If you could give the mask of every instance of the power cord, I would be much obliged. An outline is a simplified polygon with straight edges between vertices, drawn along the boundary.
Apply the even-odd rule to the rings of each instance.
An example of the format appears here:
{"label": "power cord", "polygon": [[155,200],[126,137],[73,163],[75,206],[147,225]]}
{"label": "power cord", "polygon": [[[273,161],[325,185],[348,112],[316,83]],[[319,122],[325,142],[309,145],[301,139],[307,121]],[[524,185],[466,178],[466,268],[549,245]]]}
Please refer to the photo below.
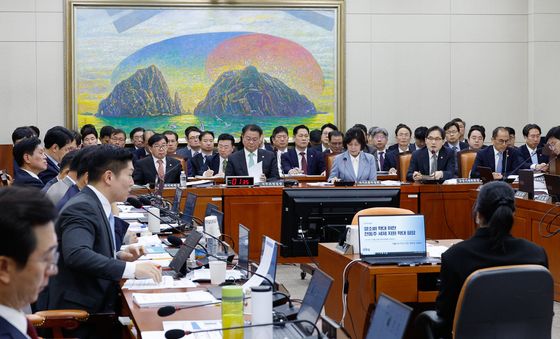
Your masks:
{"label": "power cord", "polygon": [[347,311],[347,298],[349,287],[349,282],[347,278],[347,274],[349,267],[355,263],[360,262],[363,260],[358,258],[351,261],[346,265],[343,271],[342,277],[343,285],[341,293],[343,311],[342,309],[342,317],[339,324],[342,328],[344,323],[344,322]]}

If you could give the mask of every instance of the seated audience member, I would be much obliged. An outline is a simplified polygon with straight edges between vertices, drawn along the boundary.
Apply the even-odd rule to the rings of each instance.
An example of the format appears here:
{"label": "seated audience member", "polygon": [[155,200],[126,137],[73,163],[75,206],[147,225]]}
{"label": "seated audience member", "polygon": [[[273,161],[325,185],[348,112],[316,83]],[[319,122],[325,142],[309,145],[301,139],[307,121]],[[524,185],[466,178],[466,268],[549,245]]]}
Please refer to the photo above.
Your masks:
{"label": "seated audience member", "polygon": [[108,144],[110,143],[111,135],[114,129],[116,129],[112,126],[110,126],[106,125],[108,126],[103,126],[100,131],[99,136],[102,145],[103,144]]}
{"label": "seated audience member", "polygon": [[418,181],[423,179],[423,176],[428,176],[432,179],[440,180],[441,179],[446,180],[455,177],[455,155],[453,151],[443,146],[443,135],[444,131],[438,126],[434,126],[428,129],[426,140],[426,147],[413,152],[407,174],[407,181]]}
{"label": "seated audience member", "polygon": [[332,131],[338,131],[338,127],[331,123],[327,123],[321,126],[321,144],[320,146],[321,147],[317,146],[317,150],[321,151],[319,152],[324,152],[328,150],[329,148],[329,133]]}
{"label": "seated audience member", "polygon": [[69,188],[76,183],[77,177],[76,172],[76,168],[72,168],[71,164],[74,158],[79,151],[80,150],[73,150],[65,155],[60,163],[61,170],[59,176],[60,176],[58,181],[50,186],[47,190],[43,189],[49,199],[56,205],[57,203],[64,195]]}
{"label": "seated audience member", "polygon": [[529,164],[531,169],[538,171],[548,171],[548,166],[549,156],[542,154],[543,147],[538,147],[542,145],[540,145],[541,133],[541,129],[538,125],[534,124],[528,124],[523,128],[522,132],[526,143],[518,148],[521,154],[521,157]]}
{"label": "seated audience member", "polygon": [[158,134],[154,134],[148,141],[148,145],[151,155],[143,159],[136,162],[136,166],[133,173],[134,183],[138,185],[144,185],[150,183],[155,183],[157,178],[158,182],[162,180],[166,183],[179,183],[181,171],[182,170],[180,161],[174,158],[166,156],[167,152],[167,139],[164,135]]}
{"label": "seated audience member", "polygon": [[14,185],[19,186],[32,186],[40,189],[44,187],[44,183],[40,179],[38,175],[47,168],[47,162],[45,153],[40,140],[35,137],[31,137],[20,140],[13,148],[13,157],[19,167],[14,174]]}
{"label": "seated audience member", "polygon": [[18,127],[13,131],[11,136],[13,144],[14,145],[18,143],[20,141],[25,138],[29,138],[35,136],[36,136],[35,133],[30,127],[26,126],[21,126],[23,127]]}
{"label": "seated audience member", "polygon": [[363,124],[357,123],[359,124],[354,124],[351,129],[356,128],[358,128],[364,135],[364,139],[365,137],[367,141],[367,131],[368,133],[367,127]]}
{"label": "seated audience member", "polygon": [[383,171],[385,166],[385,162],[388,152],[387,148],[388,136],[388,132],[385,128],[379,127],[372,127],[368,132],[368,139],[370,151],[368,152],[374,156],[376,160],[376,167],[377,171]]}
{"label": "seated audience member", "polygon": [[281,162],[281,158],[282,154],[286,153],[288,149],[289,140],[287,127],[283,126],[278,126],[273,129],[272,134],[270,138],[273,148],[273,152],[276,154],[279,174],[283,175],[282,165]]}
{"label": "seated audience member", "polygon": [[190,126],[185,129],[185,136],[187,143],[187,147],[177,150],[177,154],[186,159],[190,159],[200,152],[200,140],[199,136],[201,132],[196,126]]}
{"label": "seated audience member", "polygon": [[528,240],[515,238],[511,234],[514,218],[515,206],[513,189],[507,184],[503,182],[492,182],[481,186],[474,209],[474,219],[478,227],[474,235],[470,238],[454,245],[442,254],[442,259],[440,277],[440,290],[436,302],[437,313],[444,321],[444,336],[450,338],[456,306],[463,284],[469,275],[477,270],[490,267],[523,264],[535,264],[548,267],[547,254],[543,248]]}
{"label": "seated audience member", "polygon": [[278,167],[275,154],[270,151],[258,149],[263,131],[258,125],[248,124],[243,127],[241,135],[241,139],[243,146],[242,150],[232,153],[229,157],[225,176],[248,176],[248,169],[258,163],[262,163],[262,173],[261,180],[279,180]]}
{"label": "seated audience member", "polygon": [[465,121],[460,118],[455,118],[451,120],[451,122],[455,122],[459,127],[459,133],[460,135],[459,140],[460,140],[466,143],[468,142],[466,138],[465,137],[466,125]]}
{"label": "seated audience member", "polygon": [[329,143],[329,147],[322,153],[329,154],[339,154],[343,152],[344,150],[343,145],[343,141],[344,137],[343,133],[337,130],[332,130],[334,131],[329,132],[328,139]]}
{"label": "seated audience member", "polygon": [[315,148],[309,148],[309,129],[304,125],[299,125],[293,128],[294,149],[290,149],[284,154],[282,156],[282,165],[283,173],[292,175],[297,174],[314,175],[318,175],[325,171],[325,166],[324,155]]}
{"label": "seated audience member", "polygon": [[37,138],[40,138],[40,131],[38,127],[33,125],[32,125],[28,126],[28,127],[33,130],[34,134]]}
{"label": "seated audience member", "polygon": [[320,149],[321,147],[322,142],[321,141],[321,131],[318,129],[314,129],[309,132],[309,147],[316,148]]}
{"label": "seated audience member", "polygon": [[211,159],[216,153],[214,149],[214,133],[211,131],[203,131],[199,134],[200,146],[200,152],[193,157],[190,161],[192,168],[192,172],[194,176],[202,176],[207,169]]}
{"label": "seated audience member", "polygon": [[471,178],[479,178],[478,166],[488,167],[492,170],[494,179],[499,180],[510,175],[516,175],[519,169],[529,168],[528,164],[524,163],[520,153],[516,148],[507,146],[509,139],[509,134],[507,129],[503,127],[498,127],[493,130],[492,137],[492,146],[478,151],[471,171]]}
{"label": "seated audience member", "polygon": [[396,127],[395,131],[395,135],[397,140],[396,144],[392,145],[388,148],[383,170],[385,171],[389,171],[390,174],[396,174],[396,170],[398,161],[399,154],[405,152],[414,152],[416,148],[415,144],[410,143],[412,133],[410,128],[406,125],[401,123]]}
{"label": "seated audience member", "polygon": [[52,204],[44,195],[36,189],[20,187],[0,188],[0,205],[4,211],[9,211],[9,213],[0,213],[0,265],[0,338],[37,338],[37,334],[34,328],[30,326],[22,309],[35,302],[39,294],[49,283],[49,278],[57,273],[57,238],[54,228],[53,221],[56,217],[56,213]]}
{"label": "seated audience member", "polygon": [[551,128],[548,132],[545,138],[546,142],[546,148],[547,146],[550,150],[552,154],[550,158],[557,158],[560,154],[560,126],[556,126],[556,127]]}
{"label": "seated audience member", "polygon": [[272,152],[274,150],[272,145],[268,143],[265,142],[265,138],[264,135],[265,134],[261,135],[259,146],[259,149],[267,150]]}
{"label": "seated audience member", "polygon": [[78,193],[87,185],[88,181],[87,169],[88,169],[90,155],[95,151],[95,148],[88,147],[80,150],[77,153],[73,158],[70,164],[70,169],[69,174],[75,182],[72,186],[70,186],[62,198],[56,204],[56,209],[60,212],[67,202],[74,196]]}
{"label": "seated audience member", "polygon": [[414,144],[416,149],[418,149],[422,148],[426,146],[426,141],[425,141],[427,133],[428,128],[425,126],[420,126],[415,129],[414,134],[415,143]]}
{"label": "seated audience member", "polygon": [[365,136],[362,130],[358,128],[352,128],[345,133],[343,144],[346,151],[336,156],[333,163],[328,180],[331,181],[350,181],[377,180],[376,160],[374,156],[363,151],[367,145]]}
{"label": "seated audience member", "polygon": [[114,129],[111,133],[110,141],[109,143],[113,145],[121,148],[125,148],[126,144],[126,133],[121,129]]}
{"label": "seated audience member", "polygon": [[235,140],[233,136],[229,134],[219,134],[218,141],[218,153],[216,154],[210,159],[206,170],[203,174],[203,176],[213,176],[215,175],[224,176],[228,161],[228,157],[233,153],[234,149]]}
{"label": "seated audience member", "polygon": [[[116,248],[114,215],[110,204],[126,200],[133,182],[131,176],[133,171],[132,154],[124,149],[109,145],[103,145],[95,148],[88,163],[89,185],[68,202],[61,212],[55,226],[59,242],[60,259],[58,263],[59,273],[49,284],[49,309],[83,309],[90,313],[108,313],[119,312],[119,283],[120,279],[137,278],[152,279],[157,282],[161,281],[161,273],[159,267],[150,262],[135,262],[144,252],[142,247],[130,246],[123,252]],[[88,337],[94,330],[94,325],[84,325],[78,329],[64,335],[71,337]]]}
{"label": "seated audience member", "polygon": [[70,130],[60,126],[55,126],[47,131],[44,141],[45,153],[47,157],[47,169],[39,174],[39,177],[43,182],[45,184],[58,175],[60,170],[59,163],[66,153],[76,149],[77,147],[74,137]]}
{"label": "seated audience member", "polygon": [[469,149],[477,151],[486,147],[484,144],[485,136],[485,129],[483,126],[477,125],[472,125],[468,132],[468,141]]}
{"label": "seated audience member", "polygon": [[136,151],[145,147],[144,140],[144,135],[145,129],[142,127],[136,127],[130,131],[129,135],[130,139],[133,144],[133,151]]}
{"label": "seated audience member", "polygon": [[96,129],[93,125],[89,124],[86,124],[81,128],[80,133],[82,137],[83,148],[84,147],[94,146],[98,144],[98,133]]}
{"label": "seated audience member", "polygon": [[151,155],[149,145],[147,144],[147,140],[149,140],[152,136],[156,134],[155,131],[149,129],[144,131],[143,136],[143,140],[145,140],[143,148],[138,149],[134,151],[134,156],[136,160],[141,160]]}
{"label": "seated audience member", "polygon": [[455,154],[460,151],[468,148],[468,143],[463,142],[461,137],[459,125],[455,122],[452,121],[445,124],[444,129],[446,142],[445,142],[444,146],[452,150]]}
{"label": "seated audience member", "polygon": [[514,129],[511,127],[506,127],[504,128],[508,131],[509,137],[507,145],[509,147],[515,147],[515,142],[516,134],[515,129]]}
{"label": "seated audience member", "polygon": [[73,130],[70,130],[70,131],[74,138],[74,140],[76,144],[76,149],[81,149],[82,147],[82,139],[80,133],[77,132]]}
{"label": "seated audience member", "polygon": [[178,135],[175,131],[168,130],[161,133],[166,136],[168,140],[168,144],[167,155],[173,157],[180,157],[177,155],[178,143]]}

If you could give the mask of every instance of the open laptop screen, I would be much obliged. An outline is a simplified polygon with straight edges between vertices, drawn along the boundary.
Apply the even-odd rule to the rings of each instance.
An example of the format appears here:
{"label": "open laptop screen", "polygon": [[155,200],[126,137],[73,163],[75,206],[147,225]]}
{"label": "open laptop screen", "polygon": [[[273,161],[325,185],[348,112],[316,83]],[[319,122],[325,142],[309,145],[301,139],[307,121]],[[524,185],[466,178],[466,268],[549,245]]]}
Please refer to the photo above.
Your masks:
{"label": "open laptop screen", "polygon": [[426,246],[424,222],[424,215],[365,215],[359,217],[359,244],[361,257],[373,256],[378,257],[409,256],[421,256],[426,254]]}
{"label": "open laptop screen", "polygon": [[243,270],[248,271],[249,269],[249,229],[240,223],[239,225],[238,251],[238,264]]}
{"label": "open laptop screen", "polygon": [[399,339],[403,338],[412,309],[411,307],[389,297],[382,293],[379,297],[374,311],[372,315],[370,326],[365,339]]}
{"label": "open laptop screen", "polygon": [[177,187],[175,193],[174,199],[171,207],[171,211],[177,213],[179,209],[180,202],[182,197],[183,189],[179,187]]}
{"label": "open laptop screen", "polygon": [[187,193],[187,195],[184,208],[183,210],[182,221],[190,225],[192,225],[192,220],[194,213],[195,207],[196,205],[197,195],[196,195],[192,193]]}
{"label": "open laptop screen", "polygon": [[[297,315],[297,320],[306,320],[312,323],[316,323],[326,300],[328,293],[333,281],[333,279],[318,269],[316,269],[313,274],[300,308]],[[313,327],[309,324],[300,323],[299,327],[304,328],[308,335],[313,332]]]}

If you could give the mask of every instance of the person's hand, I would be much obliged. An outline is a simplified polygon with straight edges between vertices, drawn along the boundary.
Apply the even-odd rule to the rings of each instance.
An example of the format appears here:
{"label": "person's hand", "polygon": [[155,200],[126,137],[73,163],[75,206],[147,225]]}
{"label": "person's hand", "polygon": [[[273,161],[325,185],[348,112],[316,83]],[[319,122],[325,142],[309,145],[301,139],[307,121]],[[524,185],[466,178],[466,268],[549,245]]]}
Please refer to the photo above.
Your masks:
{"label": "person's hand", "polygon": [[128,246],[125,250],[119,252],[119,259],[130,262],[137,260],[140,257],[145,254],[145,251],[143,246],[139,246],[131,245],[132,246]]}
{"label": "person's hand", "polygon": [[206,170],[203,174],[203,176],[208,177],[210,177],[214,175],[214,171],[211,169]]}
{"label": "person's hand", "polygon": [[436,171],[434,174],[434,179],[438,180],[443,178],[443,171]]}
{"label": "person's hand", "polygon": [[160,283],[162,279],[161,267],[160,266],[148,261],[143,262],[136,263],[134,275],[136,279],[153,279],[156,283]]}
{"label": "person's hand", "polygon": [[330,179],[331,184],[332,183],[340,181],[341,179],[337,177],[334,177]]}
{"label": "person's hand", "polygon": [[138,237],[136,232],[134,232],[128,231],[125,235],[123,240],[123,244],[128,244],[126,245],[137,243],[138,241]]}
{"label": "person's hand", "polygon": [[494,172],[492,173],[494,180],[501,180],[503,177],[504,176],[500,173]]}
{"label": "person's hand", "polygon": [[260,178],[261,182],[266,182],[267,180],[266,176],[264,175],[266,174],[261,174]]}
{"label": "person's hand", "polygon": [[414,171],[412,177],[414,181],[418,181],[422,179],[422,174],[420,172],[416,171]]}
{"label": "person's hand", "polygon": [[535,171],[546,172],[548,171],[549,167],[547,163],[540,163],[542,164],[537,164],[535,167]]}
{"label": "person's hand", "polygon": [[395,175],[397,174],[397,170],[394,168],[390,168],[388,172],[389,175]]}
{"label": "person's hand", "polygon": [[303,171],[301,169],[297,168],[293,168],[289,170],[288,174],[293,175],[297,175],[303,173]]}

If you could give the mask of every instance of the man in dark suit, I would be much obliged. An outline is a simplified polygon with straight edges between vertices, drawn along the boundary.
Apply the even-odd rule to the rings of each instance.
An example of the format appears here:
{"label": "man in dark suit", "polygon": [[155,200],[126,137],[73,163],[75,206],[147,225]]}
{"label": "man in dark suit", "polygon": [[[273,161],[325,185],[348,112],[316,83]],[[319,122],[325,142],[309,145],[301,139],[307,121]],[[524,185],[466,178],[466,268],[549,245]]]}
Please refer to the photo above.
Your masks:
{"label": "man in dark suit", "polygon": [[522,132],[526,143],[518,148],[521,154],[521,156],[529,165],[531,169],[538,171],[548,171],[548,165],[549,157],[543,154],[542,150],[543,150],[542,143],[540,145],[541,129],[538,125],[534,124],[528,124],[523,128]]}
{"label": "man in dark suit", "polygon": [[443,130],[438,126],[434,126],[428,129],[426,140],[426,147],[415,151],[412,156],[407,175],[407,181],[417,181],[422,180],[423,176],[428,176],[437,180],[441,179],[446,180],[455,177],[455,156],[453,152],[447,148],[443,147]]}
{"label": "man in dark suit", "polygon": [[304,125],[299,125],[293,128],[293,135],[295,147],[294,149],[290,149],[284,154],[281,157],[283,173],[288,174],[295,174],[318,175],[325,171],[325,163],[323,154],[315,148],[308,148],[309,144],[309,129]]}
{"label": "man in dark suit", "polygon": [[234,149],[235,140],[233,136],[229,134],[224,133],[219,135],[218,140],[218,153],[213,156],[210,160],[208,166],[206,170],[203,174],[203,176],[212,176],[216,175],[220,176],[224,176],[226,168],[227,168],[228,158],[232,153]]}
{"label": "man in dark suit", "polygon": [[471,178],[479,178],[478,166],[488,167],[492,170],[493,178],[496,180],[500,180],[505,176],[516,175],[519,169],[529,168],[528,164],[524,163],[520,153],[516,148],[508,147],[507,144],[509,141],[509,133],[507,129],[503,127],[498,127],[493,130],[492,137],[492,146],[478,151],[471,172]]}
{"label": "man in dark suit", "polygon": [[13,146],[13,156],[15,161],[18,165],[14,177],[14,185],[23,186],[30,186],[42,189],[44,184],[40,179],[38,175],[47,168],[47,162],[43,147],[41,145],[41,141],[35,137],[32,137],[23,139]]}
{"label": "man in dark suit", "polygon": [[[115,244],[115,219],[110,205],[125,200],[133,183],[131,175],[133,171],[132,154],[126,150],[109,145],[101,145],[92,153],[88,166],[89,185],[68,202],[62,210],[55,226],[59,242],[60,259],[58,263],[59,273],[49,286],[49,309],[82,309],[92,313],[118,312],[118,284],[121,279],[134,278],[150,278],[157,282],[161,281],[161,273],[158,267],[150,262],[133,262],[143,254],[143,247],[129,246],[125,251],[119,251]],[[81,337],[91,333],[95,329],[86,327],[66,335]]]}
{"label": "man in dark suit", "polygon": [[455,154],[459,151],[464,149],[468,149],[469,145],[461,139],[460,128],[458,123],[452,121],[445,124],[444,129],[446,142],[445,142],[444,146],[452,150]]}
{"label": "man in dark suit", "polygon": [[57,273],[57,239],[53,224],[56,214],[53,204],[37,189],[26,187],[9,187],[0,189],[0,205],[4,211],[9,211],[9,213],[0,213],[0,230],[2,234],[0,241],[0,338],[12,338],[16,339],[37,338],[37,334],[32,326],[28,322],[22,309],[35,302],[41,290],[47,286],[50,277]]}
{"label": "man in dark suit", "polygon": [[73,134],[66,128],[59,126],[55,126],[47,131],[44,140],[45,151],[47,158],[47,169],[40,173],[39,177],[43,182],[45,184],[58,175],[60,171],[59,162],[61,161],[65,154],[77,148],[76,141]]}
{"label": "man in dark suit", "polygon": [[134,183],[138,185],[144,185],[148,183],[155,183],[157,178],[160,180],[164,180],[165,183],[180,183],[180,175],[182,170],[180,161],[174,158],[166,156],[167,150],[167,138],[161,134],[155,134],[148,140],[148,144],[151,155],[143,159],[136,162],[136,167],[133,174]]}
{"label": "man in dark suit", "polygon": [[150,156],[150,152],[149,147],[147,143],[147,140],[156,133],[152,130],[145,130],[143,133],[144,147],[133,150],[134,156],[134,161],[142,160],[143,159],[149,156]]}
{"label": "man in dark suit", "polygon": [[187,147],[176,150],[178,155],[185,159],[190,159],[200,152],[200,139],[199,137],[201,132],[199,128],[195,126],[190,126],[185,129],[185,136],[187,143]]}
{"label": "man in dark suit", "polygon": [[192,167],[192,171],[193,175],[198,176],[202,176],[205,171],[207,170],[211,159],[216,153],[214,150],[214,133],[211,131],[204,131],[199,134],[200,146],[200,152],[193,157],[191,159],[190,163]]}
{"label": "man in dark suit", "polygon": [[321,126],[321,144],[316,147],[317,150],[323,153],[330,149],[329,142],[329,133],[333,131],[338,131],[338,127],[335,125],[331,123],[327,123]]}
{"label": "man in dark suit", "polygon": [[262,129],[258,125],[251,124],[243,126],[241,137],[244,146],[243,150],[232,153],[229,157],[226,169],[226,176],[247,176],[249,172],[248,168],[262,162],[262,170],[261,181],[272,180],[276,180],[279,178],[278,167],[275,154],[272,152],[266,150],[258,149],[261,137],[263,133]]}

